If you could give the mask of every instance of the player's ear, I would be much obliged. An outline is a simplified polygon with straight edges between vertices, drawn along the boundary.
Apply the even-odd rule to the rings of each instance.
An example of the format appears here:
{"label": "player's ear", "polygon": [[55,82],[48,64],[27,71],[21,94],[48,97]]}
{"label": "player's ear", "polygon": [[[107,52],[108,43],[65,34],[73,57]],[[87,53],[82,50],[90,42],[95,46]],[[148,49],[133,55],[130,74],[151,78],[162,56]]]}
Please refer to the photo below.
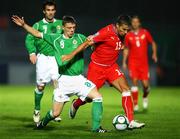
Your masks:
{"label": "player's ear", "polygon": [[116,28],[120,29],[119,28],[120,26],[117,22],[116,24]]}
{"label": "player's ear", "polygon": [[63,24],[62,27],[63,31],[65,27],[64,26]]}
{"label": "player's ear", "polygon": [[45,10],[43,10],[44,15],[45,14]]}

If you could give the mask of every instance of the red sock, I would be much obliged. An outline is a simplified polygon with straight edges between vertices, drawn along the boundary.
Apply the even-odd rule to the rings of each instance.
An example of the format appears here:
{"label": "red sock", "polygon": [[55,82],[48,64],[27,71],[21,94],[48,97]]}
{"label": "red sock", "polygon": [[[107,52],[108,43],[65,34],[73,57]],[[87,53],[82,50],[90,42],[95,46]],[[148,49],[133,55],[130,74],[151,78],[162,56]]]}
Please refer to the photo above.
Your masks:
{"label": "red sock", "polygon": [[134,106],[138,104],[138,87],[136,86],[132,86],[131,89],[132,95]]}
{"label": "red sock", "polygon": [[79,97],[76,101],[74,101],[73,105],[75,109],[77,109],[81,106],[85,104],[86,104],[86,102],[81,100]]}
{"label": "red sock", "polygon": [[122,105],[127,117],[129,121],[130,122],[135,119],[134,118],[133,104],[130,91],[125,91],[127,92],[123,92],[122,95]]}

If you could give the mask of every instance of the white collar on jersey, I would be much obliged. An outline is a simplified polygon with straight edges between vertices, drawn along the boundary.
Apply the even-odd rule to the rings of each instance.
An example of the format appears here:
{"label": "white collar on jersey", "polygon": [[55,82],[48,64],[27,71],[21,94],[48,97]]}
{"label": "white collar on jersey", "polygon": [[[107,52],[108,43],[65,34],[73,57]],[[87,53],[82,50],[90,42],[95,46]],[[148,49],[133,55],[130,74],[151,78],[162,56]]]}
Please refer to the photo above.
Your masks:
{"label": "white collar on jersey", "polygon": [[[43,18],[43,22],[46,23],[50,23],[47,21],[45,20],[47,19]],[[53,23],[57,21],[56,20],[54,17],[53,22]]]}

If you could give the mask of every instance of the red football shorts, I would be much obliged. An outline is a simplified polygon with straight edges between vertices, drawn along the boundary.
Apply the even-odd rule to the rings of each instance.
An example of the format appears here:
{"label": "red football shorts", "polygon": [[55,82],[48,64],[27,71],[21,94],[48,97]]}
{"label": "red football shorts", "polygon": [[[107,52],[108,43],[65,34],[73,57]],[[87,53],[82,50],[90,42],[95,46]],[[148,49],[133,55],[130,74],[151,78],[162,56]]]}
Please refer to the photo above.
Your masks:
{"label": "red football shorts", "polygon": [[115,80],[122,76],[124,76],[124,75],[121,71],[118,65],[119,64],[114,64],[110,66],[104,66],[98,65],[92,62],[89,65],[87,75],[87,79],[91,81],[95,84],[98,89],[102,87],[104,85],[105,81],[109,82],[110,84]]}
{"label": "red football shorts", "polygon": [[149,76],[150,77],[148,64],[133,64],[129,63],[128,66],[129,71],[129,75],[131,79],[145,80],[149,80]]}

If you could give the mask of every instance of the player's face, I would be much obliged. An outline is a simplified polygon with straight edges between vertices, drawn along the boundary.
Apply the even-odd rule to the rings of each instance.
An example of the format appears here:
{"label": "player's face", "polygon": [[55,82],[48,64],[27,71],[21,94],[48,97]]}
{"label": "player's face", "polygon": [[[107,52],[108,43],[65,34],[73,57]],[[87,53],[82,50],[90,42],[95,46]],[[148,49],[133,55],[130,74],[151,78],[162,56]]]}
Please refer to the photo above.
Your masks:
{"label": "player's face", "polygon": [[119,25],[117,24],[116,26],[118,34],[121,36],[125,36],[129,30],[129,26],[125,24]]}
{"label": "player's face", "polygon": [[53,6],[46,5],[45,10],[43,12],[45,16],[46,19],[51,21],[51,19],[52,21],[54,17],[56,12],[55,6],[51,5]]}
{"label": "player's face", "polygon": [[76,27],[76,24],[72,23],[66,23],[63,27],[63,29],[65,36],[70,38],[74,35]]}
{"label": "player's face", "polygon": [[133,18],[131,22],[132,29],[134,29],[135,30],[140,28],[141,24],[139,19],[137,18]]}

